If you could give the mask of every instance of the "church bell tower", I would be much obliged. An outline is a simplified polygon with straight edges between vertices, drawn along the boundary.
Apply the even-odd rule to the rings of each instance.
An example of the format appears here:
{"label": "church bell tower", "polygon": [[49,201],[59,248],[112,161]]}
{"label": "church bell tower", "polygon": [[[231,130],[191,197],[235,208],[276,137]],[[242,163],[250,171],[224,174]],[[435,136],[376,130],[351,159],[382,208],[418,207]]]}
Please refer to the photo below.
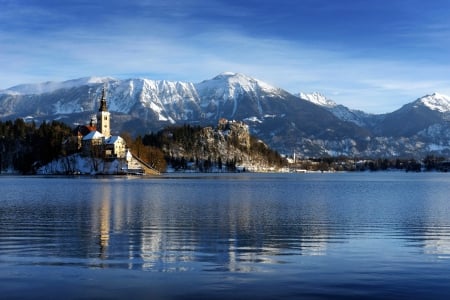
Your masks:
{"label": "church bell tower", "polygon": [[108,112],[106,102],[106,93],[105,88],[103,88],[102,93],[102,95],[100,103],[100,107],[97,116],[97,131],[101,132],[106,138],[110,137],[111,136],[110,129],[110,112]]}

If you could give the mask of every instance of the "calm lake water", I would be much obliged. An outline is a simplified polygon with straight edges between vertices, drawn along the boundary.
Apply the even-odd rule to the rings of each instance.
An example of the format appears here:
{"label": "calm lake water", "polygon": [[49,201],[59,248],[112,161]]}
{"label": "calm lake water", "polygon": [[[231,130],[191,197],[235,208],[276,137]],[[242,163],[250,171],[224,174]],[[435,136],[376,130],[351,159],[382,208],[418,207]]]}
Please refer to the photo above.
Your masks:
{"label": "calm lake water", "polygon": [[268,174],[172,175],[155,178],[125,177],[88,178],[0,177],[0,299],[300,299],[400,299],[450,299],[450,173],[341,173],[336,174]]}

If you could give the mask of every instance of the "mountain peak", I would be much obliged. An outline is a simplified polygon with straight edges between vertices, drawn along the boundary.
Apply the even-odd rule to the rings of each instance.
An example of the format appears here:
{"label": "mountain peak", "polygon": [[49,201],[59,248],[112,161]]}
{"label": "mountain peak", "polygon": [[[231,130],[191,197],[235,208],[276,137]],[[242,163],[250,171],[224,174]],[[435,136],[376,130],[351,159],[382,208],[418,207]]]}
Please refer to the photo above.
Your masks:
{"label": "mountain peak", "polygon": [[450,111],[450,97],[447,96],[439,93],[432,93],[434,94],[423,96],[424,97],[418,99],[418,101],[427,107],[432,110],[435,110],[441,112],[446,112]]}
{"label": "mountain peak", "polygon": [[218,75],[211,80],[219,80],[226,81],[231,84],[235,84],[246,85],[249,83],[265,84],[259,80],[246,75],[241,73],[227,72],[223,72]]}
{"label": "mountain peak", "polygon": [[215,89],[219,87],[223,88],[226,86],[233,91],[237,89],[242,90],[248,92],[253,92],[261,90],[267,92],[274,92],[278,90],[278,88],[276,88],[267,83],[241,73],[227,72],[223,72],[210,80],[206,80],[196,85],[201,89]]}

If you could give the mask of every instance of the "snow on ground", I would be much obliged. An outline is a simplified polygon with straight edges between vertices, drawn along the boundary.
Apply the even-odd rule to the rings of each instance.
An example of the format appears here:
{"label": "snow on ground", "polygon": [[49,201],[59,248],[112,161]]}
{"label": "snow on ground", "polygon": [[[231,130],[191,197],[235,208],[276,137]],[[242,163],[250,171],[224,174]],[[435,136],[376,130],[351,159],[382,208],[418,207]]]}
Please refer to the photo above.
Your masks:
{"label": "snow on ground", "polygon": [[53,161],[46,165],[39,168],[37,173],[42,175],[61,174],[117,174],[122,173],[122,169],[127,166],[125,160],[116,159],[111,161],[105,161],[102,159],[83,156],[75,154],[70,156],[64,157]]}

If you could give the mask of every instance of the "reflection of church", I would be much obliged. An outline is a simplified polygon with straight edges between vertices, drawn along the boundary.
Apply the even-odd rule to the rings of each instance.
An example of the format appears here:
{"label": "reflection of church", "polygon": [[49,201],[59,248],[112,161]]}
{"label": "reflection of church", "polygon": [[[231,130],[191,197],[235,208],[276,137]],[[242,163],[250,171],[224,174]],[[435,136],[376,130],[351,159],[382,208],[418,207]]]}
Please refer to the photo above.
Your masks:
{"label": "reflection of church", "polygon": [[83,151],[83,154],[106,158],[126,158],[126,143],[122,137],[118,136],[112,136],[110,123],[111,121],[111,117],[110,113],[107,109],[106,96],[105,89],[103,89],[99,110],[97,114],[97,121],[93,117],[89,125],[81,125],[77,127],[75,131],[78,141],[78,149]]}

